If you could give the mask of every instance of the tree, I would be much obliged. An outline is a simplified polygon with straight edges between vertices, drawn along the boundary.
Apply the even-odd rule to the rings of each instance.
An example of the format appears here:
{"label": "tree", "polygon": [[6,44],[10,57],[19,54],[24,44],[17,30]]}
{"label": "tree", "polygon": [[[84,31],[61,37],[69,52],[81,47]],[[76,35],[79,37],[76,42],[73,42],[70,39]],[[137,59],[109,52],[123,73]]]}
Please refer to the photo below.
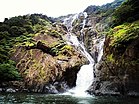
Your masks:
{"label": "tree", "polygon": [[113,19],[114,26],[117,25],[119,25],[125,22],[132,22],[138,19],[139,19],[139,11],[138,13],[139,9],[139,5],[138,7],[139,3],[139,1],[137,0],[127,0],[127,1],[122,4],[122,5],[115,10],[113,14],[114,20]]}
{"label": "tree", "polygon": [[25,34],[26,30],[22,27],[12,26],[10,29],[11,36],[18,36],[23,35],[24,32]]}
{"label": "tree", "polygon": [[0,82],[4,81],[8,81],[20,79],[20,76],[15,66],[15,62],[11,60],[9,60],[8,63],[6,63],[0,64]]}
{"label": "tree", "polygon": [[0,32],[0,40],[2,40],[3,38],[7,38],[11,35],[7,32],[9,31],[3,31],[5,32]]}

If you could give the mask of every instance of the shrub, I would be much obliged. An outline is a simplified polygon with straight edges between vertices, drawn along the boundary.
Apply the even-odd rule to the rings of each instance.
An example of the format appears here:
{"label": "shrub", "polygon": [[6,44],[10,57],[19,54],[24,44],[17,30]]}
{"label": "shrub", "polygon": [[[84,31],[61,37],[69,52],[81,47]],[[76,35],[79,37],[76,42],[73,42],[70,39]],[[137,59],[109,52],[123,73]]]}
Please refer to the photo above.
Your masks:
{"label": "shrub", "polygon": [[6,63],[0,64],[0,81],[5,81],[18,80],[21,78],[15,66],[15,62],[11,60],[10,60]]}
{"label": "shrub", "polygon": [[10,32],[12,36],[18,36],[23,35],[24,32],[25,34],[26,30],[22,27],[13,26],[10,28]]}

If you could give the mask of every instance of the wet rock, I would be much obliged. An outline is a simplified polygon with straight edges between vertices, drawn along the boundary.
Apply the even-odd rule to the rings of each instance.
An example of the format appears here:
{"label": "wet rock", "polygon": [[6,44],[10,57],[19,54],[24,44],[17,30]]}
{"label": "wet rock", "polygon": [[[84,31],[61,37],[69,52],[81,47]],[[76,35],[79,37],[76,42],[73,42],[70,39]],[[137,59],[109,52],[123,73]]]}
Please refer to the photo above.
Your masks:
{"label": "wet rock", "polygon": [[0,88],[0,92],[4,91],[2,90],[4,89]]}
{"label": "wet rock", "polygon": [[54,85],[56,88],[58,92],[62,93],[66,91],[68,88],[69,90],[69,85],[68,87],[67,83],[63,82],[57,82],[55,83],[54,84]]}
{"label": "wet rock", "polygon": [[43,92],[51,94],[58,94],[59,93],[55,87],[56,86],[54,86],[51,84],[47,85],[46,85]]}
{"label": "wet rock", "polygon": [[89,89],[88,91],[90,94],[99,95],[121,95],[120,91],[118,90],[119,84],[113,83],[114,82],[105,81],[101,82],[103,81],[94,81],[92,85]]}
{"label": "wet rock", "polygon": [[27,89],[21,89],[20,92],[31,92]]}
{"label": "wet rock", "polygon": [[139,96],[139,93],[134,91],[130,92],[128,92],[127,95],[130,96],[136,97]]}
{"label": "wet rock", "polygon": [[6,88],[6,92],[8,92],[12,93],[16,92],[16,90],[12,88],[8,88],[7,90]]}
{"label": "wet rock", "polygon": [[56,87],[51,85],[49,89],[49,93],[56,94],[58,93],[57,89],[55,88]]}
{"label": "wet rock", "polygon": [[[139,46],[139,41],[138,34],[136,37],[136,33],[133,32],[133,34],[134,40],[130,40],[129,37],[127,37],[128,39],[126,41],[126,45],[123,44],[125,44],[122,39],[121,41],[118,40],[118,41],[113,37],[106,37],[106,39],[104,47],[104,53],[102,61],[97,65],[95,67],[95,79],[92,85],[89,90],[91,94],[102,95],[129,95],[134,96],[138,95],[139,91],[138,87],[139,85],[139,65],[138,61],[139,55],[139,51],[138,44]],[[119,45],[117,46],[112,46],[113,39],[115,39],[115,43],[113,43],[113,45],[117,42],[120,42],[118,43]],[[135,26],[136,28],[136,25],[132,24],[133,28]],[[118,31],[120,30],[113,30],[114,32]],[[126,34],[128,36],[130,35],[128,34]]]}

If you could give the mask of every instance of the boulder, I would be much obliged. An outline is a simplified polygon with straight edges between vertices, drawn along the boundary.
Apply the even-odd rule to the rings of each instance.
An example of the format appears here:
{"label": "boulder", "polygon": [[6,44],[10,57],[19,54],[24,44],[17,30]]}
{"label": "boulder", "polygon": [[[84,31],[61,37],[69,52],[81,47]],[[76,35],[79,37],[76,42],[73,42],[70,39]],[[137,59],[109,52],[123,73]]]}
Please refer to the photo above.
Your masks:
{"label": "boulder", "polygon": [[[58,32],[61,30],[56,30],[62,28],[62,26],[59,27],[61,28],[55,27],[53,27],[53,28],[36,34],[33,38],[34,42],[36,46],[32,48],[27,48],[21,45],[16,47],[11,58],[12,60],[16,61],[17,65],[16,66],[18,69],[23,79],[23,82],[25,86],[21,91],[25,90],[26,89],[31,92],[41,92],[56,93],[65,91],[65,87],[67,86],[71,87],[75,86],[76,77],[77,73],[79,70],[81,65],[86,62],[86,60],[82,55],[82,54],[78,52],[75,48],[67,44],[63,38],[61,37],[65,35],[65,34]],[[56,81],[59,84],[55,84]],[[66,30],[64,28],[62,31]]]}

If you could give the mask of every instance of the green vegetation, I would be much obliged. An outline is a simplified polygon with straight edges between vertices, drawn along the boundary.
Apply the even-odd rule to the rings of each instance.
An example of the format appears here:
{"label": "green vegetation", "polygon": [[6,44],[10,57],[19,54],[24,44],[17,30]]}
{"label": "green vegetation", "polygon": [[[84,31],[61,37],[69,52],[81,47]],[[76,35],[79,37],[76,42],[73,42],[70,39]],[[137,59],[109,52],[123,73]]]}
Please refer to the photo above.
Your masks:
{"label": "green vegetation", "polygon": [[112,15],[111,30],[110,28],[106,39],[105,54],[106,58],[105,62],[110,73],[108,74],[111,75],[117,76],[120,78],[125,75],[125,73],[129,75],[129,77],[134,77],[132,76],[137,75],[136,77],[138,80],[138,74],[137,76],[139,63],[138,59],[139,57],[138,53],[139,49],[138,47],[139,43],[138,41],[139,37],[139,1],[135,0],[126,0],[123,4],[116,9]]}
{"label": "green vegetation", "polygon": [[13,80],[17,80],[21,77],[20,76],[16,67],[15,63],[10,59],[13,51],[14,51],[14,46],[27,46],[31,47],[36,45],[34,40],[33,39],[33,38],[37,32],[44,30],[48,27],[51,27],[51,22],[47,16],[40,14],[32,14],[30,15],[18,16],[10,18],[10,19],[5,18],[4,22],[1,22],[0,25],[0,80],[3,81]]}
{"label": "green vegetation", "polygon": [[138,19],[139,19],[139,11],[138,13],[139,9],[139,5],[138,7],[139,3],[139,1],[137,0],[127,0],[127,1],[123,3],[123,4],[114,11],[113,16],[113,20],[114,18],[113,22],[113,26],[115,26],[121,24],[125,22],[132,22]]}
{"label": "green vegetation", "polygon": [[45,31],[48,35],[53,36],[53,37],[62,39],[62,35],[57,31],[53,29],[51,29],[46,31]]}
{"label": "green vegetation", "polygon": [[111,55],[107,55],[107,61],[114,62],[115,61],[113,57],[113,54],[109,54]]}
{"label": "green vegetation", "polygon": [[139,24],[131,23],[133,24],[127,23],[129,24],[125,24],[114,27],[109,33],[109,37],[111,35],[112,36],[112,40],[110,44],[111,46],[116,48],[117,47],[123,46],[124,47],[128,46],[131,42],[138,38],[139,34]]}
{"label": "green vegetation", "polygon": [[11,60],[8,60],[8,62],[1,64],[0,65],[0,80],[1,82],[5,81],[18,80],[21,78],[20,75],[17,70],[15,66],[15,62]]}
{"label": "green vegetation", "polygon": [[50,47],[50,49],[51,47],[50,52],[53,56],[56,56],[60,54],[61,49],[65,46],[65,42],[63,41],[56,43],[52,43],[54,44]]}
{"label": "green vegetation", "polygon": [[68,45],[66,45],[60,49],[59,54],[60,55],[71,56],[73,54],[71,53],[73,50],[72,46]]}
{"label": "green vegetation", "polygon": [[98,6],[92,5],[87,7],[84,11],[88,13],[89,14],[102,14],[100,13],[105,14],[102,16],[107,16],[111,14],[115,9],[116,8],[120,5],[121,5],[122,2],[126,0],[115,0],[115,1],[111,3],[107,3],[106,5]]}
{"label": "green vegetation", "polygon": [[[139,15],[138,10],[139,12],[139,5],[138,7],[139,1],[135,0],[126,0],[123,4],[116,9],[112,15],[113,17],[112,25],[113,29],[111,29],[108,33],[108,37],[109,37],[111,41],[110,40],[109,46],[110,46],[112,50],[110,50],[117,54],[118,53],[119,55],[124,53],[128,46],[133,42],[138,39],[139,35],[139,25],[138,18],[139,20]],[[113,27],[114,26],[116,27]]]}

